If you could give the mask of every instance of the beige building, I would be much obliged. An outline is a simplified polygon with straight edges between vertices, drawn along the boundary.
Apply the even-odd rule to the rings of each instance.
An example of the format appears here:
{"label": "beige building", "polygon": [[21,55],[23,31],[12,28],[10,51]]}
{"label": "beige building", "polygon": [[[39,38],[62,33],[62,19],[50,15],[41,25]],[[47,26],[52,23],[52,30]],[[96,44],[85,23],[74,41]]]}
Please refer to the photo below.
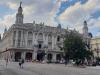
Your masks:
{"label": "beige building", "polygon": [[96,38],[92,38],[90,43],[92,51],[93,51],[94,55],[94,57],[100,57],[100,37],[94,37]]}

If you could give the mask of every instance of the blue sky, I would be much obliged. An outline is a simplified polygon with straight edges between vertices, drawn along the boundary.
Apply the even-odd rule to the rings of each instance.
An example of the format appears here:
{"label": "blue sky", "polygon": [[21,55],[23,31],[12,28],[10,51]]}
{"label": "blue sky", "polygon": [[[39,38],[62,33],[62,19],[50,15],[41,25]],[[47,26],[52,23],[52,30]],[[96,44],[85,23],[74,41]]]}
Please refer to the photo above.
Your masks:
{"label": "blue sky", "polygon": [[57,26],[59,22],[60,24],[61,22],[62,27],[66,28],[69,27],[70,29],[74,29],[74,28],[80,32],[81,33],[82,33],[83,21],[86,20],[88,24],[89,29],[89,33],[90,32],[95,36],[100,36],[100,0],[41,0],[43,1],[37,0],[0,0],[0,33],[2,34],[4,30],[5,27],[9,28],[13,23],[15,23],[16,16],[17,10],[19,6],[20,1],[21,1],[24,3],[22,4],[24,17],[24,22],[30,22],[32,23],[35,19],[36,23],[44,22],[47,25],[53,26]]}

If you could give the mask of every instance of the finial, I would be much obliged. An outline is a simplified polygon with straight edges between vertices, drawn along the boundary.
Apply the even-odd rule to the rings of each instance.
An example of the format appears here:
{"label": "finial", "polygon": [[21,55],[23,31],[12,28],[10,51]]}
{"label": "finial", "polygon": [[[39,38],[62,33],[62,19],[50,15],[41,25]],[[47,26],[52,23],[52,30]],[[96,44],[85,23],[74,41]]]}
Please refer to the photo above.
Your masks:
{"label": "finial", "polygon": [[22,4],[22,0],[20,3],[20,8]]}

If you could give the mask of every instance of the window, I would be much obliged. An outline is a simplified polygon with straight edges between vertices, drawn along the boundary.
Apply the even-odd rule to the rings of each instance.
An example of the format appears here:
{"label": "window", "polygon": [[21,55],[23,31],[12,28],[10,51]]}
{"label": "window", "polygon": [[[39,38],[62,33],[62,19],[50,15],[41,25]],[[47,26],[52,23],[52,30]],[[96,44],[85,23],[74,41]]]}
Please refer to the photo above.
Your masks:
{"label": "window", "polygon": [[40,50],[42,47],[42,45],[40,43],[38,47]]}
{"label": "window", "polygon": [[13,34],[13,39],[17,38],[16,37],[16,31],[14,31]]}
{"label": "window", "polygon": [[33,38],[33,34],[30,30],[30,32],[28,32],[28,39],[32,39]]}
{"label": "window", "polygon": [[21,39],[21,31],[19,31],[18,34],[18,39]]}
{"label": "window", "polygon": [[18,40],[18,42],[17,46],[20,47],[20,40]]}
{"label": "window", "polygon": [[13,46],[15,46],[15,40],[13,40]]}
{"label": "window", "polygon": [[49,49],[53,48],[52,47],[52,42],[49,42],[48,45]]}
{"label": "window", "polygon": [[28,45],[29,47],[32,46],[32,40],[28,40]]}
{"label": "window", "polygon": [[38,37],[39,40],[43,40],[43,34],[41,32]]}
{"label": "window", "polygon": [[52,42],[52,37],[49,33],[48,38],[49,43],[51,40]]}
{"label": "window", "polygon": [[60,40],[60,36],[58,36],[57,39],[58,43]]}

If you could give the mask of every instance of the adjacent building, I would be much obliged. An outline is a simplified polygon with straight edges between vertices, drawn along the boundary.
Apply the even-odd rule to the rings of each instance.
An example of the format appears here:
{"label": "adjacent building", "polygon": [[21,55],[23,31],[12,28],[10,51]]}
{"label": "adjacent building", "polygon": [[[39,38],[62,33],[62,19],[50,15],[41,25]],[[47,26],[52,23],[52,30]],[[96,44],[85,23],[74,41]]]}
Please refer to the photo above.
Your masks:
{"label": "adjacent building", "polygon": [[94,56],[95,57],[100,57],[100,37],[94,37],[96,38],[92,38],[90,43],[91,47],[92,52],[93,50]]}

